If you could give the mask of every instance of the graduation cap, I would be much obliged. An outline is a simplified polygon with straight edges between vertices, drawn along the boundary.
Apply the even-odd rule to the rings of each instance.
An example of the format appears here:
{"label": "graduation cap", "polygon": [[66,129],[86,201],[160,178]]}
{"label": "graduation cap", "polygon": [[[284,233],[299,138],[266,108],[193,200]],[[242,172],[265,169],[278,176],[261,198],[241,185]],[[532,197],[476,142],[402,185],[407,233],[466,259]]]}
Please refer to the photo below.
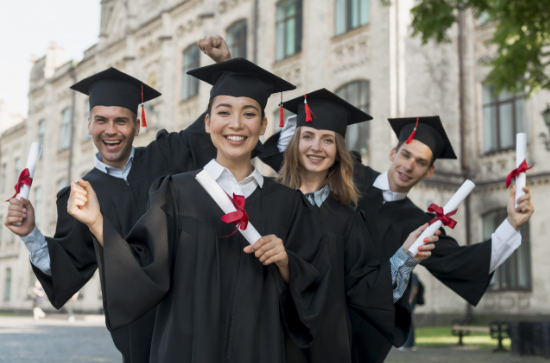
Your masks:
{"label": "graduation cap", "polygon": [[138,107],[141,103],[142,109],[141,119],[143,128],[147,126],[145,116],[144,103],[160,96],[159,92],[133,77],[116,69],[111,67],[111,68],[95,74],[74,84],[70,88],[84,94],[89,95],[90,110],[97,105],[106,106],[113,106],[124,107],[137,114]]}
{"label": "graduation cap", "polygon": [[388,119],[400,142],[405,140],[408,144],[414,139],[423,143],[429,147],[433,154],[434,160],[438,158],[443,159],[457,159],[439,116],[429,116],[427,117],[412,117]]}
{"label": "graduation cap", "polygon": [[187,74],[197,78],[213,86],[210,93],[210,99],[220,95],[239,97],[248,97],[253,99],[259,103],[264,110],[268,99],[274,93],[296,89],[296,86],[243,58],[235,58],[230,60],[188,71]]}
{"label": "graduation cap", "polygon": [[297,127],[304,126],[312,127],[317,129],[330,130],[335,132],[345,137],[347,126],[361,122],[372,120],[371,116],[349,103],[335,94],[323,88],[288,101],[284,103],[284,107],[288,110],[297,114]]}

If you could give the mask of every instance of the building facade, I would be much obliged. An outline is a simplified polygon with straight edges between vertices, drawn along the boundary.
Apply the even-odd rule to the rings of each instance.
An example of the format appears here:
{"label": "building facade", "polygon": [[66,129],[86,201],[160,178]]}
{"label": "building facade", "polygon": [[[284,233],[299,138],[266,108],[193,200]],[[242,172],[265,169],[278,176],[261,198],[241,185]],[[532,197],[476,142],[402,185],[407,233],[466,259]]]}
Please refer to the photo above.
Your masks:
{"label": "building facade", "polygon": [[[218,34],[225,37],[234,57],[242,56],[294,83],[298,89],[284,94],[286,100],[324,86],[372,115],[375,120],[349,129],[347,137],[349,146],[361,152],[365,163],[380,171],[388,169],[390,148],[397,143],[386,118],[416,115],[440,115],[460,160],[438,160],[435,177],[418,185],[410,196],[422,209],[431,203],[444,204],[466,177],[478,184],[468,203],[457,214],[458,226],[449,232],[462,244],[475,243],[486,239],[504,218],[508,197],[504,184],[505,177],[515,166],[515,132],[528,133],[528,161],[536,164],[528,179],[537,211],[523,232],[523,245],[505,265],[498,270],[489,290],[473,313],[479,315],[549,315],[546,303],[550,297],[550,266],[544,261],[550,250],[544,238],[544,223],[550,216],[545,207],[550,206],[550,147],[543,142],[549,133],[541,115],[550,94],[544,90],[527,99],[523,94],[501,93],[496,97],[485,82],[488,71],[481,63],[494,51],[484,45],[495,26],[466,12],[450,33],[450,44],[421,46],[420,40],[410,36],[412,0],[394,0],[388,8],[376,0],[154,0],[102,0],[99,42],[85,51],[82,61],[59,64],[58,48],[51,46],[46,55],[35,62],[30,75],[29,118],[4,132],[0,140],[0,198],[8,199],[32,141],[40,141],[45,147],[36,175],[30,197],[37,210],[38,224],[46,235],[53,234],[56,219],[55,192],[87,172],[94,164],[95,147],[87,132],[88,105],[86,96],[70,91],[69,85],[111,66],[141,79],[161,92],[163,96],[147,104],[148,126],[136,140],[137,145],[148,144],[159,129],[180,130],[193,122],[207,107],[210,87],[186,75],[185,71],[212,63],[196,46],[197,40],[206,35]],[[28,309],[32,305],[26,294],[33,280],[25,247],[3,226],[0,241],[0,309]],[[420,267],[417,273],[426,287],[426,304],[416,311],[425,316],[458,316],[466,313],[466,303]],[[101,308],[99,281],[96,275],[83,290],[74,308],[91,311]],[[279,96],[271,98],[266,108],[272,132],[278,129]],[[257,162],[262,171],[269,174],[269,168]]]}

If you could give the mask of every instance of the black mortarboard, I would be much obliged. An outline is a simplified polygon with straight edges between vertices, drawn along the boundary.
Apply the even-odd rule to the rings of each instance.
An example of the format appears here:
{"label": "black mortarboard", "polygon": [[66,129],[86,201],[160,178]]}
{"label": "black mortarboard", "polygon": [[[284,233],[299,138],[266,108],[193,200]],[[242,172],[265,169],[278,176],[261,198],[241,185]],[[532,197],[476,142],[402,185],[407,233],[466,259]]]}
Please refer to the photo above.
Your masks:
{"label": "black mortarboard", "polygon": [[296,89],[294,85],[243,58],[234,58],[234,59],[188,71],[187,74],[197,78],[213,86],[210,93],[210,99],[217,96],[222,95],[237,97],[248,97],[257,101],[261,106],[264,109],[271,94]]}
{"label": "black mortarboard", "polygon": [[[161,95],[158,91],[148,86],[141,81],[112,67],[111,68],[95,74],[78,82],[69,88],[90,96],[89,99],[90,110],[95,106],[116,106],[126,108],[137,114],[138,106]],[[142,107],[142,126],[146,126],[144,111]]]}
{"label": "black mortarboard", "polygon": [[371,116],[346,101],[335,94],[323,88],[288,101],[283,104],[286,109],[297,114],[297,127],[304,126],[314,127],[313,128],[333,131],[345,137],[347,126],[357,123],[372,120]]}
{"label": "black mortarboard", "polygon": [[432,151],[434,159],[457,159],[439,116],[430,116],[426,117],[412,117],[388,119],[394,131],[398,137],[399,141],[405,141],[408,143],[415,139],[427,145]]}

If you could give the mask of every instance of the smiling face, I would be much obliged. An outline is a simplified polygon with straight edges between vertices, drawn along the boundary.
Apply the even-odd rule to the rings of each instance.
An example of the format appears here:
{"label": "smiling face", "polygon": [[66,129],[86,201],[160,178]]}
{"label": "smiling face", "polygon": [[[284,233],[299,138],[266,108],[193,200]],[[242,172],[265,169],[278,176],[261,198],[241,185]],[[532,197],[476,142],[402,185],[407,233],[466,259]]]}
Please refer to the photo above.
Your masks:
{"label": "smiling face", "polygon": [[391,149],[390,158],[392,165],[388,172],[388,177],[391,190],[395,192],[406,193],[414,186],[420,182],[424,178],[428,179],[432,177],[436,167],[431,163],[433,155],[431,149],[423,143],[417,140],[413,140],[408,144],[404,143],[398,148]]}
{"label": "smiling face", "polygon": [[300,131],[301,131],[299,143],[299,159],[302,167],[309,172],[316,173],[327,173],[328,169],[335,163],[337,154],[336,139],[336,134],[334,131],[324,130],[319,130],[311,127],[303,126]]}
{"label": "smiling face", "polygon": [[92,108],[88,122],[88,132],[93,138],[95,144],[102,157],[102,161],[108,165],[122,169],[130,155],[134,138],[139,134],[140,126],[135,114],[128,109],[123,107],[113,106],[98,106]]}
{"label": "smiling face", "polygon": [[217,159],[220,164],[233,163],[237,161],[250,160],[251,154],[258,142],[260,135],[264,135],[267,125],[267,119],[262,116],[262,110],[260,104],[251,98],[246,97],[216,96],[211,102],[211,107],[210,114],[205,117],[206,130],[211,136],[212,141],[218,152]]}

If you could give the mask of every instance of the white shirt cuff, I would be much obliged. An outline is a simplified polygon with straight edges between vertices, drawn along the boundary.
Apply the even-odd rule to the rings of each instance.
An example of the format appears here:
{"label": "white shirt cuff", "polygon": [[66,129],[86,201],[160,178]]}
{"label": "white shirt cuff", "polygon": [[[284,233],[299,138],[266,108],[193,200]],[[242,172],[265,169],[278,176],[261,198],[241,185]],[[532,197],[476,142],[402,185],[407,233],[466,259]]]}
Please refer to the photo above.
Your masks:
{"label": "white shirt cuff", "polygon": [[522,237],[520,232],[515,230],[508,221],[506,218],[492,235],[492,247],[490,267],[489,273],[491,273],[509,258],[516,249],[521,245]]}
{"label": "white shirt cuff", "polygon": [[279,152],[283,153],[295,132],[296,128],[297,118],[296,114],[287,118],[284,126],[281,132],[277,145]]}

